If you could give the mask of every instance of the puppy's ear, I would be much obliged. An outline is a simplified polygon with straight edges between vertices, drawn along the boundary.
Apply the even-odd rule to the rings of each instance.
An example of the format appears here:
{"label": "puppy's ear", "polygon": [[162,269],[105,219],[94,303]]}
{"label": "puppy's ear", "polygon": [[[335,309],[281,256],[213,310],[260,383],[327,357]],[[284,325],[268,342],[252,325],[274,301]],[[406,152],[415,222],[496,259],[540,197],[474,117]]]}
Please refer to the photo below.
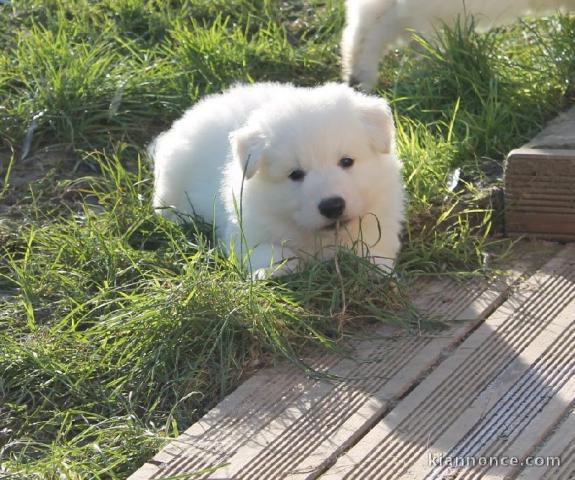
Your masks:
{"label": "puppy's ear", "polygon": [[395,149],[395,129],[392,112],[388,103],[381,98],[362,95],[359,105],[360,114],[370,139],[372,146],[378,151],[382,153],[392,153]]}
{"label": "puppy's ear", "polygon": [[239,162],[246,179],[252,178],[260,166],[266,146],[266,140],[262,132],[258,129],[251,126],[246,126],[235,131],[230,134],[230,140],[233,157],[235,161]]}

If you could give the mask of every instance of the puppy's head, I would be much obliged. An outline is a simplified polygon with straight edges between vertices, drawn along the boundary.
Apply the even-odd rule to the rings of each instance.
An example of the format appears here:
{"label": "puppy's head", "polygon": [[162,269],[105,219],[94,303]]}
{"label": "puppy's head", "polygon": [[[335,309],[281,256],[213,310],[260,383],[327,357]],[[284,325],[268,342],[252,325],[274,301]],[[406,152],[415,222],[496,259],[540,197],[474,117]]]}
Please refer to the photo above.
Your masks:
{"label": "puppy's head", "polygon": [[344,85],[329,84],[315,89],[296,89],[284,98],[273,101],[256,111],[244,126],[231,135],[232,155],[241,168],[250,190],[258,190],[257,197],[262,203],[262,209],[275,219],[309,231],[324,231],[332,229],[336,223],[345,224],[371,212],[375,202],[384,195],[388,176],[393,176],[397,166],[393,119],[389,106],[383,99],[359,93]]}

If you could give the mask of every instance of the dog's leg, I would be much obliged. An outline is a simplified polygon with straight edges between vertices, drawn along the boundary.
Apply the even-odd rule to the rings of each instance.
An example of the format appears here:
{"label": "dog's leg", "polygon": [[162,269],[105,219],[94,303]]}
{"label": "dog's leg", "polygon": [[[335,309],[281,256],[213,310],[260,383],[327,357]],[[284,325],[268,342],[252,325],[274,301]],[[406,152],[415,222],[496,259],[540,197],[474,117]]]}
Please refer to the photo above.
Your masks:
{"label": "dog's leg", "polygon": [[397,0],[347,0],[346,5],[346,25],[343,33],[341,46],[343,78],[350,86],[357,86],[366,91],[371,91],[377,83],[379,62],[382,54],[383,47],[390,44],[396,40],[396,30],[389,19],[395,15],[394,8]]}
{"label": "dog's leg", "polygon": [[272,244],[260,244],[251,250],[249,257],[249,265],[252,278],[258,280],[279,277],[296,271],[299,265],[299,260],[290,249]]}
{"label": "dog's leg", "polygon": [[378,225],[374,227],[373,222],[367,222],[363,231],[363,238],[368,251],[366,252],[372,263],[385,273],[391,273],[394,268],[395,261],[401,245],[398,233],[400,228],[392,222],[383,222],[378,222]]}
{"label": "dog's leg", "polygon": [[155,187],[152,203],[154,209],[156,213],[170,220],[178,223],[182,223],[190,219],[190,215],[182,207],[183,202],[175,192],[177,192],[176,188],[169,189]]}

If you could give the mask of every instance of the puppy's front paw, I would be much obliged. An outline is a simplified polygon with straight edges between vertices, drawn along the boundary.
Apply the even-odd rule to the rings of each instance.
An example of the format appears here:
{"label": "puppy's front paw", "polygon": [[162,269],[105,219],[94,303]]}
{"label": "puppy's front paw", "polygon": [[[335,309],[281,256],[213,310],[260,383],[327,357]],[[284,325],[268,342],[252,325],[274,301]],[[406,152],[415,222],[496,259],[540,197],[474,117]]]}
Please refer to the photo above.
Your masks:
{"label": "puppy's front paw", "polygon": [[257,281],[265,280],[271,278],[271,274],[270,269],[266,268],[260,268],[252,272],[251,276],[252,280]]}
{"label": "puppy's front paw", "polygon": [[279,266],[263,268],[259,268],[252,272],[251,278],[255,281],[260,280],[264,280],[273,279],[292,273],[292,270],[284,264]]}
{"label": "puppy's front paw", "polygon": [[[296,257],[287,249],[270,245],[263,244],[257,246],[251,253],[250,263],[252,270],[251,276],[253,280],[260,280],[276,278],[294,272],[297,268],[299,263]],[[280,257],[279,261],[276,257]]]}
{"label": "puppy's front paw", "polygon": [[371,257],[372,262],[382,271],[388,274],[392,274],[394,267],[394,260],[390,258],[386,257],[375,256]]}
{"label": "puppy's front paw", "polygon": [[374,279],[381,279],[383,275],[383,277],[394,278],[395,276],[394,264],[394,260],[390,258],[384,257],[373,256],[369,259],[378,269],[370,269],[370,276]]}

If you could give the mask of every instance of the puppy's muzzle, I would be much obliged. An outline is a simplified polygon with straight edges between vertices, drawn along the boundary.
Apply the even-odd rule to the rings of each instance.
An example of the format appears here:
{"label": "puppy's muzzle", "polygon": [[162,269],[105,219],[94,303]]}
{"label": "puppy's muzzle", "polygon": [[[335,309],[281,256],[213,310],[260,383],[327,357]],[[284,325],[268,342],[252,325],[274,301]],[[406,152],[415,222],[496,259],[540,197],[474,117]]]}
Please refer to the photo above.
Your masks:
{"label": "puppy's muzzle", "polygon": [[318,206],[320,213],[327,218],[333,220],[337,219],[341,217],[345,209],[345,201],[342,197],[334,196],[321,200]]}

